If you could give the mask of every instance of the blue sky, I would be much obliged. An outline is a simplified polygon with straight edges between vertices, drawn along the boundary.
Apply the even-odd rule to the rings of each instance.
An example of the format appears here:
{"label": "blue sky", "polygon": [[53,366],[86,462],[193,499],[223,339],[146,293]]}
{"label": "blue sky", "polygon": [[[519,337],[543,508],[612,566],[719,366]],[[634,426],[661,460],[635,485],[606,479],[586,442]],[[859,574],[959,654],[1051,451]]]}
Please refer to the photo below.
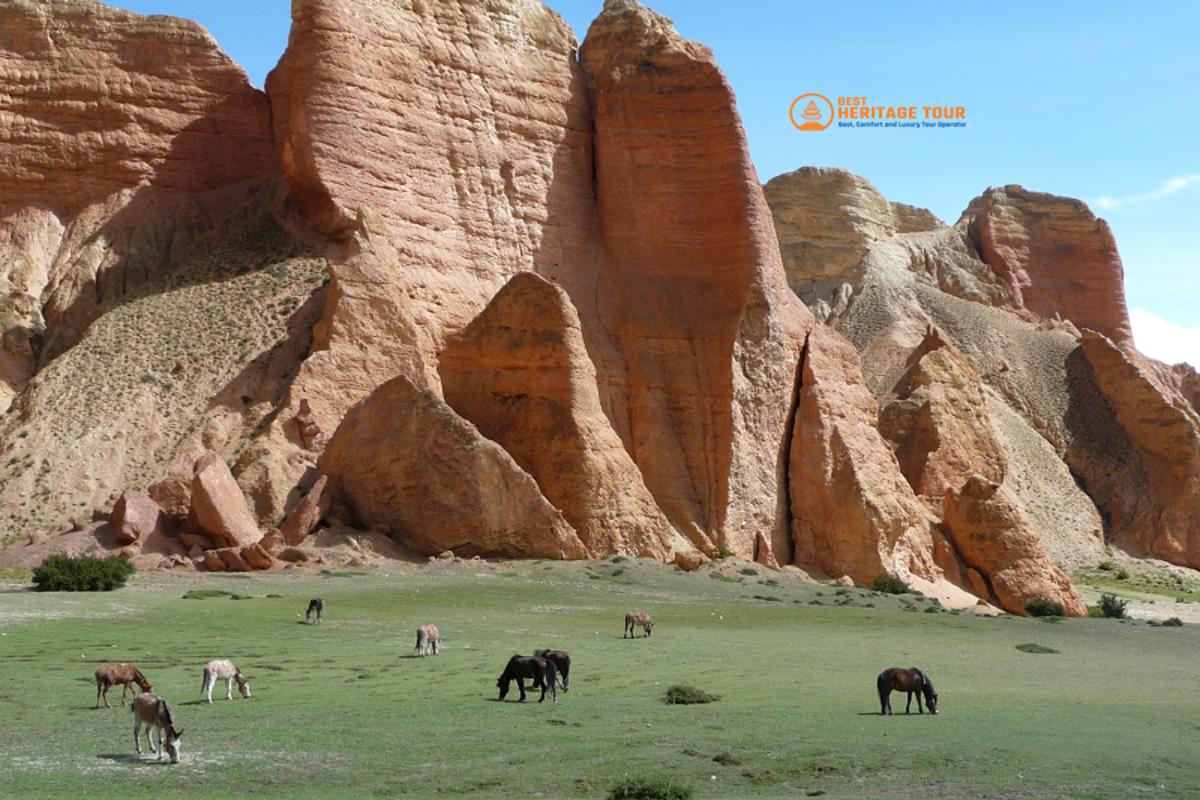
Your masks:
{"label": "blue sky", "polygon": [[[890,199],[927,207],[951,223],[970,200],[988,186],[1018,183],[1032,189],[1083,198],[1113,226],[1125,265],[1127,292],[1139,345],[1151,354],[1171,359],[1183,343],[1189,360],[1200,364],[1200,152],[1200,50],[1194,39],[1200,27],[1200,3],[1184,0],[1142,3],[1089,0],[983,2],[963,0],[908,3],[855,0],[803,4],[789,0],[657,0],[648,4],[672,18],[683,35],[711,45],[735,89],[761,180],[809,164],[843,167],[866,177]],[[285,47],[289,23],[289,0],[118,0],[113,4],[143,13],[168,13],[200,20],[259,86]],[[966,105],[968,127],[949,130],[846,129],[802,134],[790,124],[786,110],[796,95],[812,91],[830,95],[866,95],[873,103]],[[570,22],[580,40],[602,4],[601,0],[546,0]]]}

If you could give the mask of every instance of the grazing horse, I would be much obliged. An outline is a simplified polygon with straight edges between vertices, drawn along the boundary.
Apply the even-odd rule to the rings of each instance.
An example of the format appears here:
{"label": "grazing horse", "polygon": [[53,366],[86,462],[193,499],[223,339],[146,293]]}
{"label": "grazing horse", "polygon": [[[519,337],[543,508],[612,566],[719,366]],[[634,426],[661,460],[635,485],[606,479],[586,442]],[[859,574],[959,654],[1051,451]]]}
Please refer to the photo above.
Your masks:
{"label": "grazing horse", "polygon": [[418,655],[423,656],[429,654],[438,655],[440,651],[440,633],[436,625],[430,624],[419,625],[417,632],[417,637],[415,649]]}
{"label": "grazing horse", "polygon": [[209,661],[203,669],[202,696],[207,694],[208,703],[212,704],[212,691],[219,678],[227,681],[227,699],[232,700],[232,685],[235,680],[238,684],[240,694],[247,699],[251,697],[251,691],[248,681],[232,661],[226,659]]}
{"label": "grazing horse", "polygon": [[623,638],[634,638],[634,632],[635,626],[641,626],[644,633],[644,638],[650,637],[652,631],[653,623],[650,615],[644,612],[628,612],[625,617],[625,626],[623,634]]}
{"label": "grazing horse", "polygon": [[556,681],[556,668],[554,662],[548,659],[536,656],[531,657],[514,655],[507,664],[503,673],[497,681],[499,689],[499,698],[502,702],[508,693],[511,680],[516,680],[520,693],[520,701],[524,702],[526,698],[525,678],[533,678],[532,688],[541,688],[541,695],[538,702],[543,702],[547,691],[551,692],[553,702],[557,702]]}
{"label": "grazing horse", "polygon": [[535,651],[534,655],[545,659],[554,665],[559,675],[563,692],[569,691],[569,675],[571,663],[571,658],[569,652],[565,651],[544,649]]}
{"label": "grazing horse", "polygon": [[907,692],[906,714],[910,713],[911,703],[916,693],[919,713],[924,713],[922,706],[921,695],[923,694],[931,714],[937,715],[938,695],[930,679],[917,668],[889,668],[878,675],[877,687],[881,705],[881,715],[892,715],[890,695],[893,690]]}
{"label": "grazing horse", "polygon": [[121,704],[125,705],[125,697],[131,683],[137,683],[143,693],[151,691],[152,686],[141,672],[131,664],[125,663],[105,663],[95,671],[95,677],[97,688],[96,708],[99,708],[102,699],[106,708],[111,708],[107,698],[107,693],[112,686],[119,684],[123,686]]}
{"label": "grazing horse", "polygon": [[[140,742],[141,725],[146,725],[145,737],[151,753],[157,753],[160,761],[165,750],[173,764],[178,763],[180,756],[180,740],[184,731],[176,729],[170,707],[165,700],[149,692],[145,692],[138,695],[133,702],[135,748],[138,755],[142,754]],[[155,748],[151,733],[156,728],[158,732],[158,749]]]}
{"label": "grazing horse", "polygon": [[314,613],[318,624],[321,622],[325,605],[323,599],[319,598],[312,598],[309,603],[306,612],[306,622],[311,622]]}

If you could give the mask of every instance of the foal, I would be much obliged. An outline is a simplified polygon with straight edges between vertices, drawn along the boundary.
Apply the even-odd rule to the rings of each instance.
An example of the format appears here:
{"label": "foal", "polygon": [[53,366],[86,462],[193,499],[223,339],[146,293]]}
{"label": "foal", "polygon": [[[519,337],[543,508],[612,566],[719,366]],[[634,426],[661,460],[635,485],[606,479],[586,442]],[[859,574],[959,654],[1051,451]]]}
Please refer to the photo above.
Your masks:
{"label": "foal", "polygon": [[569,691],[569,675],[571,664],[571,658],[569,652],[565,651],[544,649],[542,650],[535,650],[534,655],[545,659],[554,664],[560,677],[561,685],[564,692]]}
{"label": "foal", "polygon": [[[146,724],[145,737],[151,753],[157,753],[161,762],[164,750],[169,756],[172,764],[178,764],[180,756],[180,740],[184,732],[175,728],[171,709],[165,700],[149,692],[138,694],[131,706],[134,717],[134,728],[135,748],[138,755],[142,754],[140,740],[141,726]],[[158,730],[158,749],[155,748],[151,735],[153,728]]]}
{"label": "foal", "polygon": [[95,671],[95,677],[97,688],[96,708],[99,708],[102,699],[106,708],[111,708],[107,698],[107,693],[112,686],[119,684],[123,686],[121,704],[125,705],[125,697],[131,683],[137,683],[143,693],[151,691],[152,686],[140,671],[132,665],[127,663],[105,663]]}
{"label": "foal", "polygon": [[931,714],[937,715],[938,695],[930,679],[917,668],[888,668],[877,677],[877,688],[881,704],[881,715],[892,715],[890,695],[893,690],[907,692],[906,714],[910,712],[911,704],[914,693],[916,693],[919,713],[923,714],[921,696],[923,695]]}
{"label": "foal", "polygon": [[311,622],[314,613],[318,624],[321,622],[325,605],[323,599],[319,598],[312,598],[309,603],[306,612],[306,622]]}
{"label": "foal", "polygon": [[202,695],[207,694],[208,703],[212,704],[212,691],[219,678],[227,681],[227,699],[232,700],[232,685],[235,680],[238,684],[240,694],[247,699],[251,697],[249,682],[231,660],[214,660],[207,663],[203,669]]}
{"label": "foal", "polygon": [[650,637],[652,631],[653,623],[650,615],[644,612],[628,612],[625,618],[625,626],[623,634],[623,638],[634,638],[634,632],[635,626],[641,626],[644,633],[644,638]]}
{"label": "foal", "polygon": [[415,649],[418,655],[423,656],[429,654],[438,655],[440,651],[440,633],[436,625],[430,624],[419,625],[417,632],[417,637]]}

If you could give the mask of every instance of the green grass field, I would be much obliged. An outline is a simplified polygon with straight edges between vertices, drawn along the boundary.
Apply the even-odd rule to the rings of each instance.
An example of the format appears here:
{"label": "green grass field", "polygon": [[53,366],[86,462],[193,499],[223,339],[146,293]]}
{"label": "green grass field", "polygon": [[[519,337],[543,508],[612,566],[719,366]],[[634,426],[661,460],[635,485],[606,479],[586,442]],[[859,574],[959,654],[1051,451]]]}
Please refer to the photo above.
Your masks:
{"label": "green grass field", "polygon": [[[136,576],[126,589],[100,595],[36,594],[10,582],[0,594],[0,797],[473,797],[599,798],[625,777],[662,776],[691,787],[696,798],[780,797],[883,798],[1188,798],[1200,797],[1200,671],[1196,667],[1200,630],[1097,619],[1052,622],[934,611],[935,602],[804,583],[767,569],[720,579],[644,562],[607,560],[588,564],[539,562],[476,568],[466,565],[399,569],[387,575]],[[124,660],[140,665],[186,730],[181,765],[135,758],[129,709],[95,710],[93,671],[100,662]],[[552,702],[497,702],[496,679],[511,653],[558,646],[573,653],[572,691]],[[882,667],[919,666],[933,678],[941,697],[941,715],[903,716],[904,697],[893,696],[894,717],[880,718],[873,680]],[[250,677],[254,698],[199,702],[202,664],[216,657],[232,657]],[[444,634],[441,657],[411,658],[416,625],[434,621]],[[721,696],[711,705],[668,706],[661,701],[667,687],[682,682]],[[622,640],[622,615],[633,608],[651,612],[657,625],[651,639]],[[308,627],[299,616],[314,594],[327,600],[326,623]],[[182,598],[195,589],[221,589],[249,597]]]}

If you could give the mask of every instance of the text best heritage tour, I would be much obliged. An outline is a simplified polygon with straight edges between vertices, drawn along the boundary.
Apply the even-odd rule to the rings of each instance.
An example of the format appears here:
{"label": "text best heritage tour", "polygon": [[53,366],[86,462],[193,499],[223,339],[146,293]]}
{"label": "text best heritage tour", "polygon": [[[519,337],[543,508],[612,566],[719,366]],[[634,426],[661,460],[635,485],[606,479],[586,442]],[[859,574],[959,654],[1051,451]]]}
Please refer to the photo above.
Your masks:
{"label": "text best heritage tour", "polygon": [[926,125],[942,127],[956,127],[965,126],[966,111],[965,106],[925,105],[870,105],[866,96],[838,96],[836,114],[839,127],[860,127],[892,121],[923,121]]}

